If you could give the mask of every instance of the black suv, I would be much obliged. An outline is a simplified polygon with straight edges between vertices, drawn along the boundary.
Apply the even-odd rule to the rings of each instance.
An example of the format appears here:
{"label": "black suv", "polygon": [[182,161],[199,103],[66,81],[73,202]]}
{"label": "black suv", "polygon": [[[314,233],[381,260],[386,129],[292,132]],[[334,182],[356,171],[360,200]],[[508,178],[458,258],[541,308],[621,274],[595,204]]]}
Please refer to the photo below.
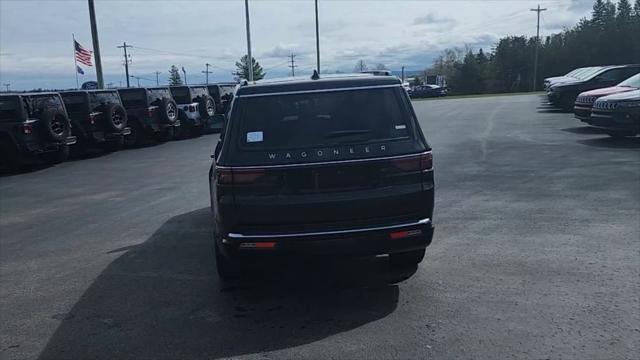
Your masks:
{"label": "black suv", "polygon": [[434,182],[431,150],[424,137],[409,99],[399,79],[392,76],[346,75],[338,77],[314,77],[310,80],[284,80],[241,85],[237,90],[227,125],[216,147],[209,177],[217,266],[221,278],[235,277],[251,257],[264,257],[270,254],[389,254],[392,266],[415,267],[422,260],[433,235],[432,219],[434,202]]}
{"label": "black suv", "polygon": [[238,84],[236,83],[217,83],[219,84],[207,85],[210,94],[215,102],[216,106],[215,112],[216,114],[209,125],[209,128],[214,131],[219,131],[222,129],[225,116],[228,112],[234,95],[235,90]]}
{"label": "black suv", "polygon": [[224,114],[228,112],[236,88],[238,84],[236,83],[217,83],[219,84],[208,85],[208,90],[216,105],[216,114]]}
{"label": "black suv", "polygon": [[593,105],[590,125],[603,129],[608,134],[613,137],[617,137],[634,136],[640,133],[640,90],[627,91],[629,92],[620,93],[602,97],[595,101]]}
{"label": "black suv", "polygon": [[100,147],[108,151],[114,151],[120,149],[124,143],[124,136],[132,133],[127,126],[127,115],[117,91],[113,90],[83,90],[64,92],[60,93],[70,118],[73,135],[77,137],[77,142],[74,146],[81,154],[91,147]]}
{"label": "black suv", "polygon": [[131,133],[125,137],[125,143],[130,146],[138,146],[144,144],[147,139],[152,137],[159,140],[168,140],[173,138],[176,133],[176,129],[180,127],[180,122],[178,118],[178,110],[176,102],[174,100],[168,87],[158,87],[156,88],[131,88],[118,90],[121,99],[127,113],[128,123]]}
{"label": "black suv", "polygon": [[179,112],[179,116],[182,126],[183,135],[200,135],[203,131],[209,127],[209,124],[215,113],[215,103],[206,86],[197,86],[172,86],[170,89],[174,99],[178,105]]}
{"label": "black suv", "polygon": [[0,143],[2,159],[9,166],[19,166],[26,157],[34,155],[49,163],[59,163],[65,160],[69,154],[69,145],[76,143],[76,138],[71,135],[71,128],[68,116],[63,101],[58,93],[25,93],[17,94],[0,95]]}
{"label": "black suv", "polygon": [[582,92],[602,88],[611,87],[640,72],[640,64],[633,64],[629,65],[606,66],[584,78],[563,82],[550,86],[547,95],[549,102],[553,105],[567,111],[572,111],[577,97]]}

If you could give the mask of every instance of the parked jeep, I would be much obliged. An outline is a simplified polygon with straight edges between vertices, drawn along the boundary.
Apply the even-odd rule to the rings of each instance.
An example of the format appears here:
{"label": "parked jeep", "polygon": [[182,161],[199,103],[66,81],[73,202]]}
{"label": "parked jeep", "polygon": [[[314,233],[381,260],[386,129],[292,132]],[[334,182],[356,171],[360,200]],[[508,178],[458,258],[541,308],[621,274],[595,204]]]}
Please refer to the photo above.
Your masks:
{"label": "parked jeep", "polygon": [[128,119],[128,124],[131,130],[130,134],[125,137],[125,144],[129,146],[138,146],[144,144],[147,139],[154,138],[162,141],[172,139],[175,135],[181,124],[178,117],[178,110],[176,102],[174,100],[168,87],[158,87],[156,88],[131,88],[118,90],[121,99],[126,111]]}
{"label": "parked jeep", "polygon": [[238,84],[236,83],[217,83],[219,84],[208,85],[208,90],[216,105],[215,111],[215,115],[209,125],[209,129],[213,131],[221,131],[225,117],[229,110],[231,102],[232,102],[235,90]]}
{"label": "parked jeep", "polygon": [[77,137],[77,142],[74,146],[78,153],[83,153],[93,147],[99,147],[111,152],[120,149],[124,143],[124,137],[132,132],[127,126],[127,115],[117,90],[82,90],[75,91],[62,92],[61,95],[70,118],[72,126],[72,134]]}
{"label": "parked jeep", "polygon": [[14,94],[0,95],[0,144],[2,160],[11,167],[18,166],[27,158],[36,156],[48,163],[60,163],[67,159],[69,152],[69,145],[76,143],[76,138],[71,135],[71,128],[69,120],[63,101],[58,93],[25,93],[23,94]]}
{"label": "parked jeep", "polygon": [[215,113],[215,103],[206,86],[174,86],[170,87],[173,96],[178,106],[180,119],[183,126],[182,132],[184,136],[191,135],[200,135],[208,126]]}

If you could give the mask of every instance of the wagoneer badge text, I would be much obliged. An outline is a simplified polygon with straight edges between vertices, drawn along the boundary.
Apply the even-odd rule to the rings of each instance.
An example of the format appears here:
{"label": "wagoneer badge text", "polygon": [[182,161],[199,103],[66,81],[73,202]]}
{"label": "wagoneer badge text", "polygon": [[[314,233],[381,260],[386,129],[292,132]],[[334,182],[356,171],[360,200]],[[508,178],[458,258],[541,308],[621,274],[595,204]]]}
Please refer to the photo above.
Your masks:
{"label": "wagoneer badge text", "polygon": [[297,151],[279,152],[269,152],[267,155],[269,160],[290,159],[301,159],[299,160],[308,159],[333,159],[347,157],[350,155],[385,152],[387,150],[386,145],[366,145],[368,146],[339,148]]}

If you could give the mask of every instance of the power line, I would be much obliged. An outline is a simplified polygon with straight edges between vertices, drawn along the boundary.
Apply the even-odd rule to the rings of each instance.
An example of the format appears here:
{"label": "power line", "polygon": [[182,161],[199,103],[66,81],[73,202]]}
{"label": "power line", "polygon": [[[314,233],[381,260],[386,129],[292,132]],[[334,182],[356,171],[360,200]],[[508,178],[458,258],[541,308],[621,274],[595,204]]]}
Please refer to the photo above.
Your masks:
{"label": "power line", "polygon": [[290,59],[291,65],[288,66],[292,69],[291,70],[292,77],[295,77],[295,67],[296,69],[297,65],[295,65],[295,60],[296,54],[295,56],[292,52],[290,55]]}
{"label": "power line", "polygon": [[131,48],[134,46],[129,45],[128,46],[124,41],[122,46],[117,46],[117,48],[122,48],[124,51],[124,61],[126,80],[127,84],[127,88],[130,87],[129,75],[129,71],[128,66],[131,61],[130,57],[131,56],[127,54],[127,48]]}
{"label": "power line", "polygon": [[539,3],[536,9],[530,9],[530,11],[535,11],[537,14],[537,27],[536,38],[535,49],[533,79],[533,80],[532,88],[534,92],[536,89],[537,78],[538,62],[539,40],[540,19],[540,15],[542,11],[546,11],[548,9],[544,8],[540,8],[540,7]]}

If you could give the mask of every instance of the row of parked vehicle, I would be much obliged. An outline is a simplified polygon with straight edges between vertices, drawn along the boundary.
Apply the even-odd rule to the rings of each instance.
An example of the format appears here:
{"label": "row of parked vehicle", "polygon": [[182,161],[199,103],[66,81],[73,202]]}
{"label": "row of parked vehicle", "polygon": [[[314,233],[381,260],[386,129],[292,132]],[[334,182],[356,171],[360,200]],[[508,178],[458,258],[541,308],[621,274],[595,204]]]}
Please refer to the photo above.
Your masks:
{"label": "row of parked vehicle", "polygon": [[640,64],[590,67],[576,69],[563,76],[544,79],[549,103],[561,109],[569,111],[573,110],[575,117],[585,123],[603,130],[611,136],[616,137],[634,136],[640,133]]}
{"label": "row of parked vehicle", "polygon": [[191,137],[220,130],[229,107],[237,84],[232,83],[206,85],[66,91],[60,92],[18,93],[0,95],[0,157],[5,166],[17,167],[33,159],[39,159],[48,163],[59,163],[67,159],[71,151],[80,155],[96,147],[108,151],[115,151],[125,146],[140,146],[153,141],[167,141],[173,139]]}

